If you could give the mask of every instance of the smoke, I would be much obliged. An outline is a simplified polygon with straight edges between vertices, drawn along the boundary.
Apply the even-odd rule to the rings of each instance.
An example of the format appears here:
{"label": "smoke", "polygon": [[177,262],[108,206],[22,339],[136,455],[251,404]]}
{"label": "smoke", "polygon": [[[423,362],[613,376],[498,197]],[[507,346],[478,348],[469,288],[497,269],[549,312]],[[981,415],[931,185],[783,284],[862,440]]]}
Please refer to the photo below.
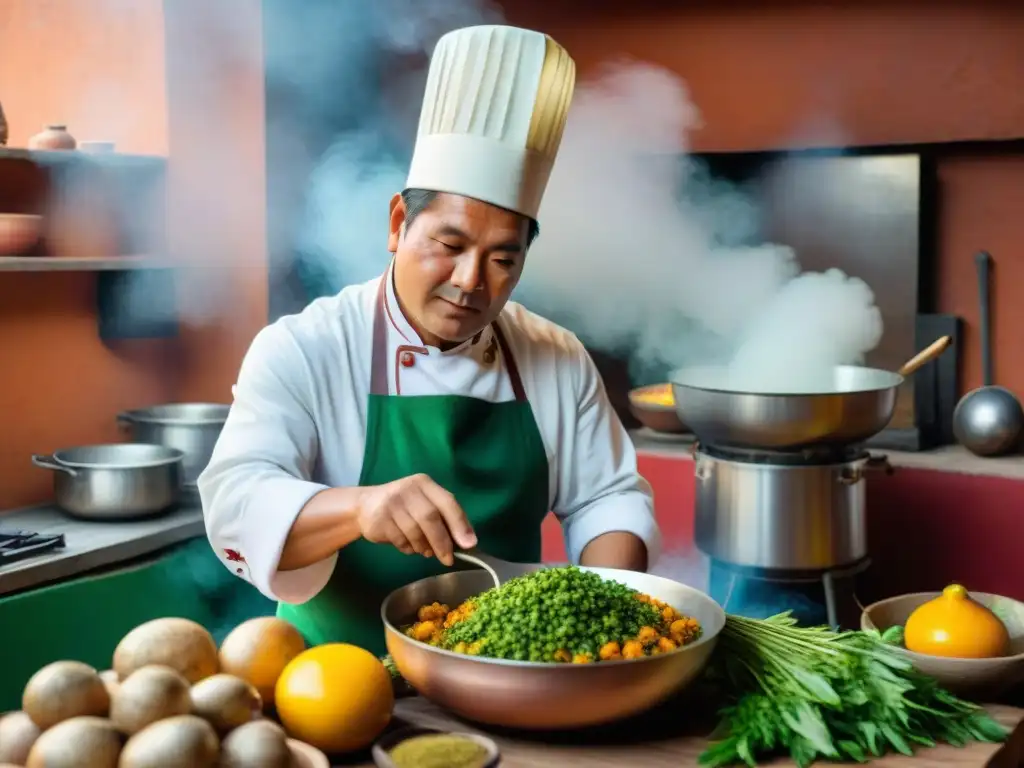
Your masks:
{"label": "smoke", "polygon": [[[689,133],[700,126],[700,115],[679,78],[663,69],[637,62],[618,62],[578,86],[564,138],[540,214],[541,235],[531,250],[515,299],[573,330],[593,349],[628,355],[639,370],[727,363],[717,385],[771,391],[830,386],[833,365],[858,362],[881,340],[881,318],[869,286],[836,270],[801,274],[797,254],[787,247],[766,243],[752,246],[760,227],[760,210],[742,188],[711,178],[702,164],[687,154]],[[300,250],[312,258],[318,277],[337,285],[370,279],[381,272],[390,257],[383,248],[386,200],[403,186],[408,155],[382,150],[379,136],[369,129],[341,135],[311,174]],[[405,18],[405,46],[418,27]]]}
{"label": "smoke", "polygon": [[820,385],[835,364],[857,362],[881,340],[881,318],[869,286],[836,270],[800,274],[797,253],[775,244],[748,245],[758,234],[760,212],[743,188],[711,179],[700,164],[687,155],[687,135],[700,126],[698,109],[690,102],[684,83],[665,70],[639,63],[624,62],[609,66],[595,81],[580,84],[540,217],[541,235],[530,254],[519,296],[534,309],[558,313],[591,347],[630,351],[635,363],[673,368],[729,362],[716,384],[720,386],[765,391]]}

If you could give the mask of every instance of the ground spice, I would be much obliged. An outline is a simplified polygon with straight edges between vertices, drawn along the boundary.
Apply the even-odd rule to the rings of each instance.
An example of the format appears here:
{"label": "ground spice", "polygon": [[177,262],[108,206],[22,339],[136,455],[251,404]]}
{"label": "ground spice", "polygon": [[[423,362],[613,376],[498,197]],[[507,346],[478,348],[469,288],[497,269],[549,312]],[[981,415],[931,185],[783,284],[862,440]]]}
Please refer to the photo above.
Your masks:
{"label": "ground spice", "polygon": [[488,750],[481,744],[460,736],[449,734],[431,734],[408,738],[389,751],[389,756],[398,768],[484,768],[488,759]]}

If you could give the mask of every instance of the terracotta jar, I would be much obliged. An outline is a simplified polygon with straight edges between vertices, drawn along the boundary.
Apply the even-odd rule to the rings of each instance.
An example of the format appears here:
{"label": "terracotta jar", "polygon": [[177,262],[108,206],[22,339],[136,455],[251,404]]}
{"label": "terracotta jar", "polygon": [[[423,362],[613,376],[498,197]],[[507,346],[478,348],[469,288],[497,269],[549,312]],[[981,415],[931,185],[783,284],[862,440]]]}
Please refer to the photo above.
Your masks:
{"label": "terracotta jar", "polygon": [[9,135],[7,122],[3,111],[2,104],[0,104],[0,146],[6,145]]}
{"label": "terracotta jar", "polygon": [[69,133],[65,125],[48,125],[39,133],[30,138],[28,142],[28,148],[36,150],[75,150],[77,143],[73,136]]}

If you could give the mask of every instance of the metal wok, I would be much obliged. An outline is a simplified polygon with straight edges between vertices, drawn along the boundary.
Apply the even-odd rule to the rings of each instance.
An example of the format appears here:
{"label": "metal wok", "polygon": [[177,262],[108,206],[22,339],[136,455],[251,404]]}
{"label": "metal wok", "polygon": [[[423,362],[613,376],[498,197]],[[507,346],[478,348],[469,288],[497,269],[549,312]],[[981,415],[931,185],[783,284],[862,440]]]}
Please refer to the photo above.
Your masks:
{"label": "metal wok", "polygon": [[489,573],[479,570],[456,571],[412,583],[389,594],[381,608],[387,647],[403,677],[424,697],[471,721],[503,727],[539,730],[579,728],[614,721],[646,710],[692,682],[704,670],[726,620],[724,610],[703,592],[661,577],[615,569],[585,568],[607,579],[612,579],[664,601],[700,622],[704,632],[698,641],[672,652],[644,658],[582,665],[501,660],[470,656],[442,650],[406,636],[400,629],[414,622],[418,607],[437,601],[452,607],[494,586]]}
{"label": "metal wok", "polygon": [[904,380],[903,375],[885,370],[854,366],[838,366],[833,369],[831,381],[807,391],[760,393],[742,391],[729,387],[727,369],[711,367],[684,369],[673,374],[672,383],[676,408],[701,443],[724,447],[787,450],[826,446],[841,446],[865,441],[885,428],[893,416],[898,390]]}

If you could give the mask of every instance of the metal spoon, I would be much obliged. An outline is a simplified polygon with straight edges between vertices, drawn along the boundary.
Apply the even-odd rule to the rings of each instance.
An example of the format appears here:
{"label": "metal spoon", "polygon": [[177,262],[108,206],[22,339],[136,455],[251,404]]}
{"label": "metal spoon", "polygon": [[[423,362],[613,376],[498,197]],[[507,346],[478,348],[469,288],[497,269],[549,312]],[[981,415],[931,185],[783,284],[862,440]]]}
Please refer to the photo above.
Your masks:
{"label": "metal spoon", "polygon": [[545,565],[538,563],[528,564],[506,561],[483,552],[476,548],[454,552],[454,557],[465,562],[486,570],[492,578],[495,587],[499,587],[508,580],[542,569]]}

